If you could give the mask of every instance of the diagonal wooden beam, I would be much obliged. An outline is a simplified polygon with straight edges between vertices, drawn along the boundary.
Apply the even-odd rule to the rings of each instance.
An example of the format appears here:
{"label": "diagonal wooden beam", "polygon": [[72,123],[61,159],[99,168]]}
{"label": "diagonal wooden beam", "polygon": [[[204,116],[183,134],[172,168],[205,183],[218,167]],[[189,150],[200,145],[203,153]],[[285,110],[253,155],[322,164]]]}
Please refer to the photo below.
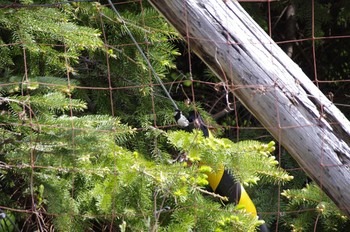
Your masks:
{"label": "diagonal wooden beam", "polygon": [[310,80],[303,72],[276,44],[245,11],[237,1],[199,0],[148,0],[152,5],[176,28],[189,44],[190,48],[214,71],[220,80],[228,84],[232,92],[262,124],[288,151],[305,171],[324,191],[346,215],[350,217],[350,123],[345,117]]}

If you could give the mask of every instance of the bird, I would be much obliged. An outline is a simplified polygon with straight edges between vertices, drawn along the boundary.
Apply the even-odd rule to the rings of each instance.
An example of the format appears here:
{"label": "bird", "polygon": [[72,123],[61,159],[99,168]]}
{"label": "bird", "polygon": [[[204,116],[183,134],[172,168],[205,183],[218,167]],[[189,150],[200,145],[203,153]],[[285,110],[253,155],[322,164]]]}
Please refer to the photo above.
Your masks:
{"label": "bird", "polygon": [[188,126],[189,126],[189,122],[188,120],[182,113],[179,109],[176,109],[174,115],[176,121],[179,126],[184,128]]}
{"label": "bird", "polygon": [[[261,218],[257,212],[256,207],[241,183],[235,178],[233,174],[222,165],[221,165],[217,171],[213,172],[207,173],[209,185],[213,192],[222,196],[226,196],[229,200],[223,204],[234,204],[239,206],[243,206],[247,212],[250,212],[253,216]],[[188,121],[189,123],[187,127],[191,131],[195,129],[201,130],[204,136],[204,137],[208,138],[211,134],[208,128],[204,122],[199,112],[195,111],[189,111]],[[259,232],[267,232],[269,231],[265,223],[259,226]]]}

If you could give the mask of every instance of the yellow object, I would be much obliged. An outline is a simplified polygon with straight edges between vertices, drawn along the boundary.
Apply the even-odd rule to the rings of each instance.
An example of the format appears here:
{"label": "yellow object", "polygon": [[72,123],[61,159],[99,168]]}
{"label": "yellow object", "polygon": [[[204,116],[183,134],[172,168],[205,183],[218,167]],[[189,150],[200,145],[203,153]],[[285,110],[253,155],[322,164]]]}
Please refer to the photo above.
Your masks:
{"label": "yellow object", "polygon": [[214,173],[214,172],[209,173],[207,174],[208,176],[208,181],[210,186],[214,192],[215,192],[219,184],[224,173],[224,167],[222,166],[218,171]]}
{"label": "yellow object", "polygon": [[[248,194],[245,190],[243,186],[237,182],[236,182],[232,176],[225,176],[227,175],[231,175],[227,172],[225,172],[224,166],[221,166],[217,172],[215,172],[207,173],[208,177],[208,180],[209,184],[213,191],[223,196],[225,196],[229,198],[231,202],[236,202],[238,206],[241,206],[245,208],[247,212],[250,212],[253,216],[257,216],[257,211],[255,206]],[[232,188],[225,188],[225,186],[232,186]]]}
{"label": "yellow object", "polygon": [[[227,204],[232,203],[245,208],[247,212],[250,212],[254,218],[258,216],[256,208],[254,204],[242,185],[225,169],[224,165],[221,165],[219,169],[215,172],[209,172],[207,173],[209,185],[215,193],[219,194],[228,198]],[[200,129],[203,133],[204,137],[212,137],[211,133],[206,126],[198,112],[193,111],[189,113],[189,117],[188,119],[190,123],[194,124],[195,128]],[[259,232],[268,232],[267,224],[263,224],[259,226]]]}
{"label": "yellow object", "polygon": [[240,199],[238,205],[241,205],[245,207],[246,211],[251,213],[255,216],[257,216],[257,211],[255,206],[251,199],[241,184],[241,194]]}

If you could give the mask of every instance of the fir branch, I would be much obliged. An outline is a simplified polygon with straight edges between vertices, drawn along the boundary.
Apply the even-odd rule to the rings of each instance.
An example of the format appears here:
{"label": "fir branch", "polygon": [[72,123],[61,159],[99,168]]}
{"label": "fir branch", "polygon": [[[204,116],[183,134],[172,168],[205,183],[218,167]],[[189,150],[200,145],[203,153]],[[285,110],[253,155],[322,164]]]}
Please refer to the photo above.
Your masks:
{"label": "fir branch", "polygon": [[225,196],[222,196],[213,192],[210,192],[206,190],[199,187],[195,187],[195,189],[207,195],[214,196],[212,197],[217,198],[225,202],[229,201],[227,200],[229,199]]}

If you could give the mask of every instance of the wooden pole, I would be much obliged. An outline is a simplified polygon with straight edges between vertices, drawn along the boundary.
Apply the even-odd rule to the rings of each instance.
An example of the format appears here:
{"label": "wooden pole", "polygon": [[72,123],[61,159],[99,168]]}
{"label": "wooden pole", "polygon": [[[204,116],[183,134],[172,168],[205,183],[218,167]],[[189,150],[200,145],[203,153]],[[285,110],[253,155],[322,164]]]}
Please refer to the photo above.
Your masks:
{"label": "wooden pole", "polygon": [[253,20],[240,5],[237,1],[223,0],[148,0],[152,5],[173,25],[189,44],[190,48],[214,71],[219,78],[245,106],[284,147],[294,158],[304,170],[323,190],[347,216],[350,216],[350,123],[344,116],[309,79],[303,72]]}

